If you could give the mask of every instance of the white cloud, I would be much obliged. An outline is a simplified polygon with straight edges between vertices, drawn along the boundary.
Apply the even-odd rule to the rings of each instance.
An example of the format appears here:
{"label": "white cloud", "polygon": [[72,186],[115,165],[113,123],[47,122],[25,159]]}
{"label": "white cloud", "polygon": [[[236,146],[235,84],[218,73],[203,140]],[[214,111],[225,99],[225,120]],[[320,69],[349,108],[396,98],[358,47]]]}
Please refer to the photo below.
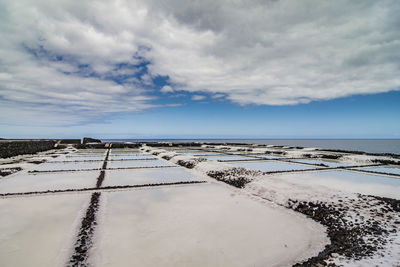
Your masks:
{"label": "white cloud", "polygon": [[173,88],[171,86],[165,85],[167,86],[163,86],[160,91],[163,93],[167,93],[174,92]]}
{"label": "white cloud", "polygon": [[230,101],[244,105],[249,104],[288,105],[360,94],[366,94],[399,90],[400,82],[400,16],[400,2],[391,0],[320,1],[316,0],[296,1],[289,0],[263,1],[214,1],[208,0],[195,2],[172,0],[156,1],[152,0],[124,1],[17,1],[5,0],[0,3],[0,95],[1,122],[19,120],[24,123],[22,111],[29,107],[31,114],[52,114],[52,119],[36,116],[43,122],[61,120],[78,123],[89,119],[100,118],[116,112],[135,112],[152,108],[153,78],[160,75],[167,77],[170,84],[161,88],[161,92],[183,91],[208,93],[212,96],[223,96]]}
{"label": "white cloud", "polygon": [[204,100],[206,97],[203,95],[193,95],[191,99],[195,101]]}

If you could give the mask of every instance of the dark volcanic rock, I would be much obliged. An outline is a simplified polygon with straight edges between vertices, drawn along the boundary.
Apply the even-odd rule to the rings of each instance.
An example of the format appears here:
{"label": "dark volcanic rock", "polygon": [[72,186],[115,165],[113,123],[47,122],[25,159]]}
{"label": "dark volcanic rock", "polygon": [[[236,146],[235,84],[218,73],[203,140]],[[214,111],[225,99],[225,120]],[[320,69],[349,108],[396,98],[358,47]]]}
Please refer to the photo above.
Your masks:
{"label": "dark volcanic rock", "polygon": [[185,167],[189,169],[193,169],[199,162],[206,161],[206,159],[202,158],[194,158],[190,160],[178,160],[177,164],[181,166]]}
{"label": "dark volcanic rock", "polygon": [[81,227],[79,231],[78,238],[75,245],[74,252],[69,262],[68,266],[87,266],[86,261],[88,257],[88,253],[93,243],[92,239],[94,231],[96,224],[96,214],[99,208],[99,203],[101,194],[100,192],[96,192],[92,194],[89,206],[86,212],[85,216],[82,220]]}
{"label": "dark volcanic rock", "polygon": [[11,157],[19,155],[28,154],[34,154],[38,152],[46,151],[47,150],[54,149],[56,142],[57,141],[51,140],[42,140],[44,141],[38,140],[28,140],[26,141],[12,141],[0,142],[0,158],[4,158]]}
{"label": "dark volcanic rock", "polygon": [[22,170],[22,168],[18,167],[14,167],[12,168],[4,168],[0,169],[0,176],[3,177],[14,173]]}
{"label": "dark volcanic rock", "polygon": [[175,156],[170,156],[166,155],[161,157],[164,158],[162,159],[169,160]]}
{"label": "dark volcanic rock", "polygon": [[[390,216],[390,208],[397,212],[400,210],[400,201],[394,199],[360,195],[358,199],[347,202],[341,200],[337,203],[319,203],[303,201],[289,200],[288,207],[294,210],[304,214],[316,221],[327,227],[328,236],[332,243],[328,245],[318,255],[294,266],[318,266],[318,263],[326,267],[326,260],[335,255],[339,255],[349,259],[358,260],[372,256],[387,243],[387,238],[389,233],[397,232],[398,228],[394,226],[396,222],[386,219],[384,224],[382,220],[386,215]],[[369,219],[365,219],[359,212],[361,210],[367,211],[372,215]],[[349,213],[354,215],[354,221],[349,220]],[[354,204],[350,206],[350,202]]]}
{"label": "dark volcanic rock", "polygon": [[102,143],[101,140],[87,137],[84,137],[83,140],[82,144],[83,142],[83,144],[92,143]]}
{"label": "dark volcanic rock", "polygon": [[60,142],[60,144],[81,144],[81,140],[79,139],[61,139]]}
{"label": "dark volcanic rock", "polygon": [[243,168],[231,168],[231,169],[220,171],[211,171],[207,172],[207,175],[219,181],[221,181],[234,186],[238,188],[243,188],[247,183],[251,182],[251,180],[245,177],[251,176],[258,175],[261,173],[256,171],[250,170]]}

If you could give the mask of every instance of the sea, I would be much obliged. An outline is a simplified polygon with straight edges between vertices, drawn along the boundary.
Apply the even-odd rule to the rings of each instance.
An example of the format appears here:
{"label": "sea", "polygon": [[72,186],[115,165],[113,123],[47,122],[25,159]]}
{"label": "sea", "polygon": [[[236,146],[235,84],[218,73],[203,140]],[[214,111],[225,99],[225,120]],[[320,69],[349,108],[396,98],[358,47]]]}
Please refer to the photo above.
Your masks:
{"label": "sea", "polygon": [[370,153],[388,153],[400,155],[400,139],[103,139],[103,141],[116,142],[209,142],[232,143],[260,144],[271,145],[295,146],[328,149],[334,149],[356,151],[360,151]]}

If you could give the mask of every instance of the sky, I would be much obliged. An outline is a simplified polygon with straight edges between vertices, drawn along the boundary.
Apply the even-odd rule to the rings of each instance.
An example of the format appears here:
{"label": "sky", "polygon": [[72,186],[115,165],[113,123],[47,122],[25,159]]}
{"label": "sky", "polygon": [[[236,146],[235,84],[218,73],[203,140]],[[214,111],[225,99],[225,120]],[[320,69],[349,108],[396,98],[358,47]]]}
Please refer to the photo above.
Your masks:
{"label": "sky", "polygon": [[208,1],[147,0],[127,1],[84,1],[0,0],[0,138],[78,138],[85,136],[114,139],[127,138],[400,138],[400,15],[400,2],[385,0],[322,1],[318,0]]}

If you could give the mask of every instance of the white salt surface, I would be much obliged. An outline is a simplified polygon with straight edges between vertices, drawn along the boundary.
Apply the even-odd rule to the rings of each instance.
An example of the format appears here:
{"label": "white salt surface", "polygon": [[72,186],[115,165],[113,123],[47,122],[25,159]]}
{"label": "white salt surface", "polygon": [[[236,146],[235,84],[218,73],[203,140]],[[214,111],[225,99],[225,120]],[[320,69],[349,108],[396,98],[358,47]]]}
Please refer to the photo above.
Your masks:
{"label": "white salt surface", "polygon": [[78,227],[82,210],[86,208],[90,195],[88,194],[66,194],[64,195],[55,195],[28,197],[0,199],[0,266],[38,266],[42,267],[49,266],[63,266],[67,257]]}
{"label": "white salt surface", "polygon": [[163,160],[136,160],[134,161],[109,161],[107,167],[108,169],[113,168],[119,168],[138,167],[143,167],[162,166],[174,166],[174,165],[170,163]]}
{"label": "white salt surface", "polygon": [[84,156],[104,156],[105,154],[105,152],[101,152],[95,153],[97,152],[90,153],[86,153],[82,152],[82,153],[77,152],[75,153],[68,154],[69,157],[73,157],[77,156],[75,157]]}
{"label": "white salt surface", "polygon": [[96,183],[99,171],[89,171],[85,172],[71,172],[49,173],[43,173],[31,174],[24,172],[20,172],[0,179],[0,193],[14,193],[23,192],[42,191],[51,190],[74,189],[90,187],[94,187]]}
{"label": "white salt surface", "polygon": [[159,168],[155,169],[139,169],[117,170],[106,171],[106,175],[102,186],[130,185],[152,184],[157,183],[168,183],[184,181],[196,181],[200,180],[196,176],[182,168]]}
{"label": "white salt surface", "polygon": [[79,149],[81,150],[77,150],[75,153],[89,154],[92,153],[104,153],[108,150],[104,149]]}
{"label": "white salt surface", "polygon": [[305,185],[321,185],[329,188],[352,193],[359,193],[400,199],[400,179],[393,178],[356,172],[346,171],[323,171],[319,172],[311,172],[297,173],[279,174],[279,178]]}
{"label": "white salt surface", "polygon": [[194,156],[200,156],[198,155],[202,156],[200,155],[214,156],[212,155],[216,156],[221,155],[221,154],[213,152],[192,152],[188,153],[184,153],[185,155]]}
{"label": "white salt surface", "polygon": [[289,266],[301,260],[317,254],[327,242],[323,227],[311,220],[282,208],[253,200],[238,194],[224,186],[213,184],[144,189],[102,193],[105,200],[95,237],[96,245],[91,254],[91,259],[94,266],[256,266]]}
{"label": "white salt surface", "polygon": [[81,156],[65,157],[61,156],[56,158],[54,158],[48,162],[53,162],[68,161],[72,161],[70,162],[77,161],[88,161],[95,160],[100,161],[104,160],[105,156],[103,155],[99,156]]}
{"label": "white salt surface", "polygon": [[329,167],[336,167],[347,166],[351,166],[351,165],[344,163],[328,161],[318,160],[298,159],[300,160],[295,159],[297,160],[291,160],[294,162],[306,163],[315,164],[324,164],[328,166]]}
{"label": "white salt surface", "polygon": [[222,152],[226,152],[232,154],[246,154],[246,152],[244,151],[233,151],[227,150],[229,151],[220,151]]}
{"label": "white salt surface", "polygon": [[284,159],[285,157],[278,156],[264,155],[254,155],[260,158],[267,159]]}
{"label": "white salt surface", "polygon": [[151,155],[142,154],[140,155],[112,155],[112,153],[109,157],[109,160],[129,160],[148,159],[155,159],[157,158]]}
{"label": "white salt surface", "polygon": [[78,170],[93,169],[97,169],[102,167],[103,162],[99,161],[97,162],[81,162],[61,163],[45,163],[41,164],[34,168],[34,170],[41,171],[63,170]]}
{"label": "white salt surface", "polygon": [[178,150],[174,149],[175,150],[170,150],[175,152],[178,153],[206,153],[208,152],[204,151],[192,149],[179,150],[178,148]]}
{"label": "white salt surface", "polygon": [[138,149],[111,149],[111,153],[114,154],[122,154],[126,153],[129,154],[136,153],[140,153],[142,152]]}
{"label": "white salt surface", "polygon": [[396,174],[400,175],[400,168],[392,167],[368,167],[366,168],[355,168],[358,170],[363,170],[377,172],[387,173],[392,174]]}
{"label": "white salt surface", "polygon": [[254,162],[240,162],[228,163],[231,165],[235,167],[240,167],[253,170],[257,170],[265,172],[279,171],[298,170],[313,169],[317,168],[313,166],[308,166],[297,164],[285,162],[271,161],[258,161]]}
{"label": "white salt surface", "polygon": [[219,161],[220,159],[221,161],[228,160],[256,160],[258,159],[253,157],[239,156],[235,156],[231,155],[233,156],[201,156],[201,158],[205,158],[209,160]]}

